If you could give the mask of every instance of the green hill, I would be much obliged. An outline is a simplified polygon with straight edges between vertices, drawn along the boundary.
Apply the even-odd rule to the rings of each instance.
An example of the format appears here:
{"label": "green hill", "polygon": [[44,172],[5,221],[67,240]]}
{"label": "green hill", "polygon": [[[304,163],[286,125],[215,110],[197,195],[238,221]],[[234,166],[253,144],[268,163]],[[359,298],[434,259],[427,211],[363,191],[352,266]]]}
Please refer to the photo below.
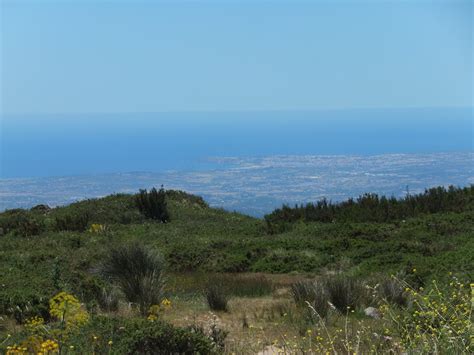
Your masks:
{"label": "green hill", "polygon": [[[205,271],[210,272],[266,272],[270,273],[313,272],[343,268],[347,272],[358,274],[381,272],[395,272],[416,266],[425,277],[453,270],[474,275],[474,240],[473,236],[474,216],[472,189],[465,193],[470,199],[460,212],[421,213],[416,217],[385,222],[367,222],[347,221],[328,223],[297,220],[287,225],[280,233],[270,230],[264,221],[239,214],[211,208],[199,197],[176,191],[168,191],[167,196],[171,219],[169,223],[160,223],[145,219],[137,209],[133,195],[114,195],[99,199],[88,200],[53,209],[37,207],[30,210],[11,210],[0,214],[0,226],[4,234],[0,239],[0,268],[9,271],[0,275],[0,283],[5,285],[0,295],[15,290],[37,294],[39,289],[47,295],[52,288],[52,275],[58,268],[60,281],[66,283],[75,291],[81,293],[95,280],[93,270],[108,250],[115,245],[137,241],[164,255],[171,272]],[[56,221],[69,220],[70,230],[57,230]],[[99,224],[106,229],[98,234],[89,231],[91,224]]]}
{"label": "green hill", "polygon": [[[137,242],[163,255],[170,275],[193,273],[257,273],[319,275],[335,272],[367,278],[376,275],[401,272],[408,276],[416,267],[416,282],[423,284],[433,278],[442,279],[451,271],[474,280],[474,208],[473,187],[456,190],[456,199],[434,210],[419,208],[426,200],[412,197],[416,212],[409,216],[400,213],[388,218],[370,220],[359,208],[353,216],[364,215],[364,218],[352,217],[342,210],[346,205],[335,205],[336,214],[346,213],[346,218],[304,218],[304,207],[278,209],[264,220],[209,207],[201,198],[179,191],[166,191],[166,199],[170,217],[169,222],[163,223],[144,217],[137,207],[135,195],[116,195],[74,203],[68,206],[51,209],[46,206],[37,206],[29,210],[10,210],[0,213],[0,313],[20,318],[43,312],[45,302],[59,290],[67,290],[88,304],[95,303],[106,283],[96,271],[112,247]],[[453,193],[453,189],[437,191],[443,198]],[[392,202],[398,208],[402,203]],[[372,212],[379,208],[371,206]],[[314,205],[306,208],[314,210]]]}

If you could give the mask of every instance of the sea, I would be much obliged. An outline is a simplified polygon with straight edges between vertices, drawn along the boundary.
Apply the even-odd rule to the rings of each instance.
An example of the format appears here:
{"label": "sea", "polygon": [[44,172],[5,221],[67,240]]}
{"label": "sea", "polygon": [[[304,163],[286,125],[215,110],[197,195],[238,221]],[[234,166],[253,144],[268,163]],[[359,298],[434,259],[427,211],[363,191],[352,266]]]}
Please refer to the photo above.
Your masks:
{"label": "sea", "polygon": [[29,114],[1,116],[0,173],[0,210],[44,203],[54,206],[118,192],[130,192],[153,186],[181,189],[201,195],[213,206],[241,212],[260,217],[284,203],[303,203],[325,197],[335,201],[367,192],[401,196],[409,190],[418,191],[437,185],[465,186],[474,183],[473,108],[417,108],[413,109],[378,109],[295,111],[185,112],[81,114]]}

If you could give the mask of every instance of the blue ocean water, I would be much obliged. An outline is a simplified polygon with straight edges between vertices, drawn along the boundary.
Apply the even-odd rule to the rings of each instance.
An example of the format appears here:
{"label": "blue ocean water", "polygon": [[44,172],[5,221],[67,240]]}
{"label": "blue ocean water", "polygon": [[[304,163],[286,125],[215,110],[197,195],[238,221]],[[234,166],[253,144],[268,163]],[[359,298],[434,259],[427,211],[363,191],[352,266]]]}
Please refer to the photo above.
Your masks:
{"label": "blue ocean water", "polygon": [[399,153],[473,152],[473,109],[459,109],[347,110],[313,111],[247,112],[203,112],[115,114],[41,115],[19,115],[1,116],[1,178],[59,176],[139,171],[159,172],[169,170],[207,170],[218,167],[208,157],[253,157],[275,155],[296,155],[347,154],[366,155]]}

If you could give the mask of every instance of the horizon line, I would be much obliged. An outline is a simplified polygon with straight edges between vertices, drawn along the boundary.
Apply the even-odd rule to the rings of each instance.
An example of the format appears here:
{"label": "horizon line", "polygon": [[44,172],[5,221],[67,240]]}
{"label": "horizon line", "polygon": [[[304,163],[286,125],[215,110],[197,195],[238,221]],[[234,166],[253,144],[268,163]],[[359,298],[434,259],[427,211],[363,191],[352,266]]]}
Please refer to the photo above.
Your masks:
{"label": "horizon line", "polygon": [[118,115],[141,114],[166,114],[189,113],[208,113],[212,114],[227,113],[273,113],[296,112],[312,112],[345,111],[369,111],[384,110],[388,111],[405,110],[474,110],[474,105],[470,106],[412,106],[394,107],[390,106],[376,107],[339,107],[317,108],[294,108],[272,109],[260,109],[256,108],[252,109],[201,110],[168,110],[146,111],[124,111],[122,112],[106,111],[63,112],[0,112],[0,117],[5,116],[30,116],[34,115],[39,116],[67,116],[90,115]]}

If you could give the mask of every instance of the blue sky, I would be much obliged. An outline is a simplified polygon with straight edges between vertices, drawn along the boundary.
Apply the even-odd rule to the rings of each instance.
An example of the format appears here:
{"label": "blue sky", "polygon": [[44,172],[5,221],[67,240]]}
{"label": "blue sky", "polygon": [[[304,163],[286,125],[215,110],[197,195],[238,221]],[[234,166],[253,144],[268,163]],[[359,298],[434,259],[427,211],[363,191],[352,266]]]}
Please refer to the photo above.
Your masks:
{"label": "blue sky", "polygon": [[2,4],[1,45],[1,110],[3,114],[26,113],[76,113],[186,111],[279,110],[306,110],[336,108],[471,107],[473,100],[473,37],[473,1],[373,1],[369,2],[275,1],[46,1],[0,0]]}

